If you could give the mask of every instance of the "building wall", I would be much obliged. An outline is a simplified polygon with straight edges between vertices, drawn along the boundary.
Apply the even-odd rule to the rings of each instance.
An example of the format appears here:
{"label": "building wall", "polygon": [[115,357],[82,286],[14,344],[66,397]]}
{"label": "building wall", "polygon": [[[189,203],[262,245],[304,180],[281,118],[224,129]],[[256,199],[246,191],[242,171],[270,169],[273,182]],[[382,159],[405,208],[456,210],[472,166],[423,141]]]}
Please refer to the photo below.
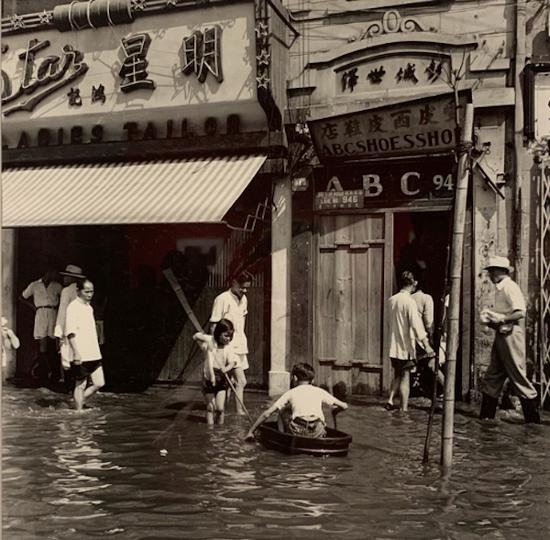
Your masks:
{"label": "building wall", "polygon": [[[502,255],[515,258],[514,215],[514,143],[514,73],[516,8],[514,3],[476,2],[420,2],[395,0],[391,3],[340,0],[321,2],[297,0],[286,2],[302,35],[290,52],[289,87],[289,118],[313,119],[355,111],[382,104],[450,91],[449,80],[442,76],[431,81],[425,80],[430,58],[443,59],[443,73],[450,69],[460,71],[459,88],[471,88],[473,93],[476,161],[471,178],[471,220],[467,228],[472,234],[471,246],[465,253],[465,272],[470,278],[463,283],[470,296],[469,307],[465,301],[462,324],[470,332],[467,338],[463,336],[462,350],[469,358],[463,360],[463,382],[474,395],[479,389],[479,381],[489,361],[492,333],[479,324],[477,315],[482,307],[494,303],[494,288],[482,270],[489,255]],[[525,22],[529,45],[526,53],[548,58],[541,33],[545,30],[547,8],[529,5]],[[397,70],[408,62],[415,63],[418,82],[397,79]],[[353,89],[345,88],[342,74],[356,66],[359,78]],[[376,83],[367,77],[382,66],[385,72],[384,81]],[[528,240],[532,243],[534,218],[530,218]],[[532,282],[534,262],[530,260],[530,278]]]}

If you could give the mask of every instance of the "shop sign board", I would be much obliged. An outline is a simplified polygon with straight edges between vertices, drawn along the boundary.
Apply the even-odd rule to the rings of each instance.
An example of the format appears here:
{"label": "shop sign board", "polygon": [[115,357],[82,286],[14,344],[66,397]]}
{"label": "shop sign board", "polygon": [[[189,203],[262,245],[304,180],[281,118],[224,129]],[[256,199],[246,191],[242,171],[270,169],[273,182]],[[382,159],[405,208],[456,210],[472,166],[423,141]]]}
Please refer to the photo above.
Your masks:
{"label": "shop sign board", "polygon": [[241,117],[249,131],[265,129],[265,114],[258,100],[255,76],[256,43],[254,3],[239,3],[219,6],[215,9],[191,9],[175,19],[172,14],[143,17],[127,24],[65,32],[49,29],[6,36],[2,41],[2,121],[3,145],[17,148],[21,135],[25,131],[23,146],[39,146],[38,133],[41,128],[51,130],[50,139],[57,143],[57,130],[71,131],[75,125],[82,135],[77,142],[94,142],[94,134],[101,128],[101,139],[107,141],[128,140],[126,124],[138,121],[144,126],[153,121],[158,132],[148,138],[172,138],[176,132],[175,126],[184,126],[186,131],[201,135],[209,135],[216,123],[220,133],[224,133],[231,115]]}
{"label": "shop sign board", "polygon": [[315,200],[315,206],[316,210],[342,209],[347,208],[363,208],[364,204],[364,191],[361,189],[344,190],[338,177],[334,175],[328,183],[325,191],[320,191],[316,193]]}
{"label": "shop sign board", "polygon": [[[350,161],[433,154],[449,152],[457,146],[456,108],[453,94],[446,93],[436,96],[367,109],[360,111],[309,121],[308,124],[314,145],[321,161]],[[465,104],[469,98],[470,91],[459,92],[459,102],[458,112],[461,123]]]}
{"label": "shop sign board", "polygon": [[452,161],[442,158],[421,161],[388,165],[381,163],[350,165],[316,169],[315,174],[315,186],[323,186],[328,175],[331,179],[326,191],[316,191],[316,210],[330,210],[340,208],[361,208],[373,204],[377,205],[384,204],[390,205],[414,201],[432,201],[453,199],[455,185]]}

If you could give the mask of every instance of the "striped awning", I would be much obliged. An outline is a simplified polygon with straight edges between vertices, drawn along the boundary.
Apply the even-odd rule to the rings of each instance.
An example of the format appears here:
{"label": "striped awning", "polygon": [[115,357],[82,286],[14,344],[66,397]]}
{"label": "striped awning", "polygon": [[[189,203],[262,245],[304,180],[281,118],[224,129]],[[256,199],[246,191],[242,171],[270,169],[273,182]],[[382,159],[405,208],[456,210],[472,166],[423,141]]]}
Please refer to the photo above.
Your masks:
{"label": "striped awning", "polygon": [[267,158],[263,155],[196,158],[178,160],[101,164],[86,164],[10,169],[2,170],[2,227],[9,227],[114,224],[219,222],[251,181]]}

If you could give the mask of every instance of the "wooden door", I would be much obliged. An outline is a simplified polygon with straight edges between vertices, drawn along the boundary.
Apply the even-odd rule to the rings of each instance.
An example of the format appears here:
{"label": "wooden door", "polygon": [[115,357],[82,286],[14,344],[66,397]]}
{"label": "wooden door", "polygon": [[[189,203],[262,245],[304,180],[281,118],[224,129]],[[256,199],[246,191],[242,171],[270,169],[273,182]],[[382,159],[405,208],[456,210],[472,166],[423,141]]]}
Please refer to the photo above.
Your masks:
{"label": "wooden door", "polygon": [[390,213],[385,213],[351,215],[319,216],[317,222],[318,237],[316,290],[315,355],[318,382],[332,388],[338,383],[345,383],[347,392],[363,394],[380,394],[388,385],[387,376],[388,368],[384,353],[384,311],[386,292],[391,286],[391,261],[388,257],[391,252]]}

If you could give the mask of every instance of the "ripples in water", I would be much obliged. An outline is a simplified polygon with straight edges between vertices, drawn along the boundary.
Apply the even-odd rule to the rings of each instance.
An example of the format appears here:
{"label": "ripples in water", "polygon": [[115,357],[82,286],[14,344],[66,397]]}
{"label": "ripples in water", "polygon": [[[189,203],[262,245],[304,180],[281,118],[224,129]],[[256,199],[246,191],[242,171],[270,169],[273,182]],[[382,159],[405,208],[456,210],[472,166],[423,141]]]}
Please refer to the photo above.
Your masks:
{"label": "ripples in water", "polygon": [[[3,534],[7,539],[50,538],[204,539],[306,539],[337,538],[356,539],[545,539],[550,537],[549,437],[548,426],[524,426],[518,418],[484,425],[472,417],[457,414],[453,475],[443,479],[437,465],[422,466],[421,459],[427,416],[425,410],[415,409],[406,417],[384,411],[381,407],[358,405],[339,416],[339,427],[355,437],[348,458],[319,458],[283,455],[241,440],[249,427],[246,418],[228,415],[226,425],[209,428],[203,423],[201,396],[195,389],[153,388],[142,394],[100,394],[92,401],[93,408],[80,415],[71,410],[67,398],[45,390],[3,389]],[[252,415],[259,414],[268,401],[260,394],[246,395]],[[432,456],[438,456],[439,416],[434,427]]]}

